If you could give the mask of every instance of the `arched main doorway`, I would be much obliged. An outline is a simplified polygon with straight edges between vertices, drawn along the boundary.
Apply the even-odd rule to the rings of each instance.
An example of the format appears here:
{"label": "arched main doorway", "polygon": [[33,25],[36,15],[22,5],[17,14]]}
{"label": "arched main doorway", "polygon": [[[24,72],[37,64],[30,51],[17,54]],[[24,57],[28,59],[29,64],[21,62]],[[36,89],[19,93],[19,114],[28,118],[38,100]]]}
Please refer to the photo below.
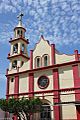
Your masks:
{"label": "arched main doorway", "polygon": [[51,120],[51,109],[49,104],[45,103],[42,105],[42,112],[40,114],[40,120]]}

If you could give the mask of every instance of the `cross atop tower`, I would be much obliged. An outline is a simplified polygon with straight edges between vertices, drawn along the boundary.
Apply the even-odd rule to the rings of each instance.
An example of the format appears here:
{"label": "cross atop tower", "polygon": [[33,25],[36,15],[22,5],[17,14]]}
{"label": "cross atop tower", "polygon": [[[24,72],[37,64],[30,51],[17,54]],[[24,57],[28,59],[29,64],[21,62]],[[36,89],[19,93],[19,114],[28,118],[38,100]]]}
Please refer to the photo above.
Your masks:
{"label": "cross atop tower", "polygon": [[19,25],[23,26],[22,25],[22,18],[24,14],[21,12],[17,17],[19,21]]}

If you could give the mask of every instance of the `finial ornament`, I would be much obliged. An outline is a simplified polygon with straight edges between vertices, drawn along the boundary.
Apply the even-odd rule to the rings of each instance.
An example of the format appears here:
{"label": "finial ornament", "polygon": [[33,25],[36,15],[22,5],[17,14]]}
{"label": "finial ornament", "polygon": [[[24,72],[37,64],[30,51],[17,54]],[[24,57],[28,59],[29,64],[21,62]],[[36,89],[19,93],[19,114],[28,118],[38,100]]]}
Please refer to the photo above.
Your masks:
{"label": "finial ornament", "polygon": [[19,21],[19,24],[22,25],[22,18],[24,14],[21,12],[17,17]]}

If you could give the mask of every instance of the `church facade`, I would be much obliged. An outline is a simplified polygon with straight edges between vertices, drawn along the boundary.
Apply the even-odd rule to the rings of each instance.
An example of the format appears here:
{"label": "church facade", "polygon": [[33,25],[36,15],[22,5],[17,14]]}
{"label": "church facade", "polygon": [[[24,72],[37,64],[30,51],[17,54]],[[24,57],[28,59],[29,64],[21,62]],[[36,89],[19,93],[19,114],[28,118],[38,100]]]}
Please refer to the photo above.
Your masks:
{"label": "church facade", "polygon": [[[19,21],[18,25],[14,29],[14,38],[9,41],[11,48],[9,55],[8,53],[8,58],[10,62],[9,64],[9,68],[7,69],[6,74],[7,80],[6,99],[8,99],[13,96],[16,98],[26,97],[27,98],[36,97],[34,98],[39,97],[43,103],[44,110],[43,113],[39,113],[34,115],[33,118],[35,120],[80,120],[80,106],[79,108],[80,93],[79,88],[80,90],[80,55],[76,49],[74,52],[72,55],[62,54],[56,49],[55,44],[51,44],[42,36],[41,36],[39,41],[38,42],[35,46],[33,50],[30,50],[30,57],[28,54],[27,47],[29,44],[29,40],[25,38],[25,34],[26,30],[23,26],[22,23],[22,13],[19,17]],[[14,120],[17,120],[16,116],[15,118],[14,116]]]}

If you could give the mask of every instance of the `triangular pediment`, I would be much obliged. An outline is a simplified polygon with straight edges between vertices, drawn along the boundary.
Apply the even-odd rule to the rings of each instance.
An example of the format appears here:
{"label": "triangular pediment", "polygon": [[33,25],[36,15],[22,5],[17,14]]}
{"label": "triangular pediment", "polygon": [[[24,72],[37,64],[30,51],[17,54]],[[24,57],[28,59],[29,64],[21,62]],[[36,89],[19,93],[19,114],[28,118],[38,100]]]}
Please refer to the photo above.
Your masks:
{"label": "triangular pediment", "polygon": [[35,51],[37,48],[45,50],[43,49],[47,49],[47,47],[51,47],[51,46],[48,40],[45,40],[43,36],[41,36],[39,42],[37,43],[36,44],[33,51]]}

